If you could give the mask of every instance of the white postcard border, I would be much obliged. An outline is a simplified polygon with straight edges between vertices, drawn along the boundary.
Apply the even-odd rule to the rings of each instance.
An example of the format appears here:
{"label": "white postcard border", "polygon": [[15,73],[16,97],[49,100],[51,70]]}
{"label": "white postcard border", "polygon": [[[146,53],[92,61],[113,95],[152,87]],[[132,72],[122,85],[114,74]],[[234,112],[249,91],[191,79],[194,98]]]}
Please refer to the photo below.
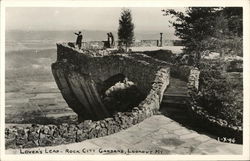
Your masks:
{"label": "white postcard border", "polygon": [[[249,96],[250,82],[249,76],[250,70],[249,62],[250,58],[249,42],[249,27],[250,29],[249,20],[249,11],[250,1],[246,0],[239,1],[235,0],[191,0],[193,1],[185,0],[180,0],[172,1],[174,0],[160,1],[159,0],[153,1],[140,0],[136,1],[73,1],[44,1],[40,0],[34,1],[17,1],[12,0],[8,1],[1,1],[1,56],[0,63],[1,71],[0,69],[1,77],[0,87],[1,93],[0,92],[1,108],[1,159],[4,160],[72,160],[76,161],[77,160],[249,160],[249,114],[250,100]],[[14,154],[16,155],[5,154],[5,141],[4,137],[5,119],[5,60],[5,8],[8,7],[187,7],[190,6],[235,6],[243,7],[243,42],[244,50],[243,48],[244,57],[243,72],[244,78],[244,113],[243,111],[244,118],[243,125],[244,129],[243,134],[243,155],[114,155],[110,156],[90,155],[23,155]]]}

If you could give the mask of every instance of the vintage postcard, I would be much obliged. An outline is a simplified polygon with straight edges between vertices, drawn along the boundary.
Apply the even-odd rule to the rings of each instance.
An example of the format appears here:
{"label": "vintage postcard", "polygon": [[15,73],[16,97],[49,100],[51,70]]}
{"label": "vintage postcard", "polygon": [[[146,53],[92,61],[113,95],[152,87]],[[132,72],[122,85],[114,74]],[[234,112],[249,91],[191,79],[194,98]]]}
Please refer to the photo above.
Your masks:
{"label": "vintage postcard", "polygon": [[249,87],[248,83],[249,79],[249,1],[183,1],[53,1],[38,1],[1,1],[1,129],[1,160],[189,160],[249,160]]}

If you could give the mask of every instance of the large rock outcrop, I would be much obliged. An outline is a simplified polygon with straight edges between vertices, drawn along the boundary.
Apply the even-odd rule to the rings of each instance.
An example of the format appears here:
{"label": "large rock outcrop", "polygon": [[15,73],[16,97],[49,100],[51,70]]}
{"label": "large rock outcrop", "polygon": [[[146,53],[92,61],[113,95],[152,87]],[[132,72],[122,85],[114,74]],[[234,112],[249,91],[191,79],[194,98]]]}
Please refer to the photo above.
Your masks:
{"label": "large rock outcrop", "polygon": [[101,96],[106,89],[114,84],[117,80],[112,83],[112,78],[119,78],[115,76],[122,75],[135,83],[137,87],[145,97],[149,94],[153,87],[152,84],[160,70],[166,70],[167,74],[167,78],[158,82],[159,83],[164,84],[165,88],[155,92],[159,93],[159,101],[161,101],[163,93],[169,82],[169,67],[165,63],[153,59],[144,55],[140,54],[126,55],[128,54],[111,54],[104,56],[96,56],[89,50],[82,51],[71,47],[66,44],[57,44],[57,61],[52,64],[52,71],[56,82],[64,98],[68,104],[78,115],[80,120],[100,120],[110,116],[110,113],[104,105]]}

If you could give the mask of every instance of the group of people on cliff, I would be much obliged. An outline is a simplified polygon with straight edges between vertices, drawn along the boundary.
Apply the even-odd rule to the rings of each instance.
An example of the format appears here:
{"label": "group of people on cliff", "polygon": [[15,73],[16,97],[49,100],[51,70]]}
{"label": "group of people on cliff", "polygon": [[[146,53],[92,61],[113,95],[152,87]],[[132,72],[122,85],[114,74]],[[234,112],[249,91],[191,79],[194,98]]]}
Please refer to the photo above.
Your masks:
{"label": "group of people on cliff", "polygon": [[[107,33],[108,38],[107,36],[107,41],[104,41],[104,46],[105,48],[109,48],[114,47],[115,43],[114,42],[114,37],[112,33],[113,32],[111,32]],[[76,47],[77,45],[80,50],[82,46],[82,41],[83,37],[81,31],[80,31],[77,33],[74,34],[77,35],[76,43]]]}

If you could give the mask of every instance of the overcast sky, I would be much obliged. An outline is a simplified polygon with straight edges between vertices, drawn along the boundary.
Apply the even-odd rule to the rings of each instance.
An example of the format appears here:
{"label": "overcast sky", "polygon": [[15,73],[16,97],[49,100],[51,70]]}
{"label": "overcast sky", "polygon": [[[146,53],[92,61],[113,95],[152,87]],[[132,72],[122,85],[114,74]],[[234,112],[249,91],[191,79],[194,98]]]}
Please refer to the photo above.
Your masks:
{"label": "overcast sky", "polygon": [[[21,7],[15,8],[6,8],[6,30],[11,30],[15,29],[22,30],[99,30],[116,31],[118,28],[118,22],[122,8],[85,8],[67,8],[45,7]],[[173,30],[168,23],[169,17],[163,16],[161,10],[166,8],[131,8],[133,21],[135,25],[135,29],[138,31],[163,31],[168,29]],[[178,10],[184,10],[184,8],[175,8]]]}

